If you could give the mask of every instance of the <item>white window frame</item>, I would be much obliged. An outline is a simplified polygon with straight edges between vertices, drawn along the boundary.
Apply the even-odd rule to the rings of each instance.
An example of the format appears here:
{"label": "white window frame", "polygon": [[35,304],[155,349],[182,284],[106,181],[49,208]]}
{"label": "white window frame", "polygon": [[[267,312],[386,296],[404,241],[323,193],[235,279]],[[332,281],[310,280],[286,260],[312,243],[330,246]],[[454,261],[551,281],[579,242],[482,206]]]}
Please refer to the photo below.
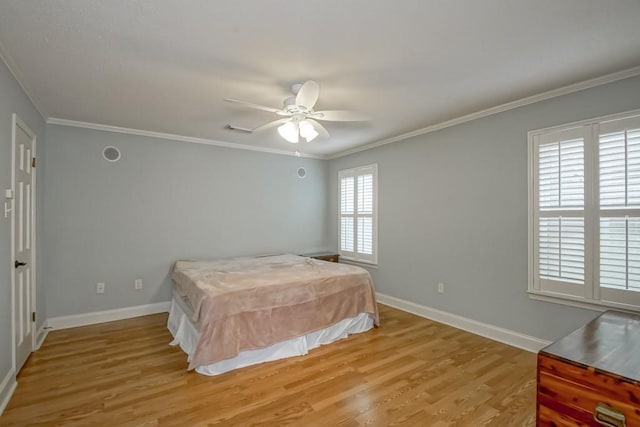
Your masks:
{"label": "white window frame", "polygon": [[[600,250],[600,217],[624,216],[626,212],[633,212],[635,217],[640,210],[635,208],[611,209],[600,207],[599,182],[599,139],[601,128],[614,129],[628,123],[633,123],[633,127],[640,126],[640,109],[628,112],[621,113],[528,132],[528,293],[531,298],[552,302],[598,310],[605,310],[611,307],[631,311],[640,311],[640,292],[601,287],[599,282]],[[549,136],[564,134],[570,137],[577,135],[584,137],[585,153],[584,209],[578,209],[573,211],[583,211],[585,228],[584,232],[585,249],[584,253],[585,259],[584,284],[577,288],[566,283],[540,279],[538,272],[538,238],[537,229],[541,211],[538,205],[538,170],[538,145],[547,141]],[[558,209],[559,214],[571,216],[571,209]]]}
{"label": "white window frame", "polygon": [[[338,252],[341,258],[345,260],[374,265],[378,264],[378,164],[373,164],[339,171],[338,174]],[[357,188],[357,177],[371,174],[373,177],[373,190],[372,199],[373,211],[371,215],[365,215],[372,218],[372,254],[359,253],[357,250],[358,228],[358,217],[363,215],[358,215],[357,202],[358,197]],[[354,232],[353,251],[347,251],[342,249],[342,220],[343,216],[341,204],[342,194],[342,178],[354,177],[355,184],[354,201],[354,213],[351,215],[354,219]]]}

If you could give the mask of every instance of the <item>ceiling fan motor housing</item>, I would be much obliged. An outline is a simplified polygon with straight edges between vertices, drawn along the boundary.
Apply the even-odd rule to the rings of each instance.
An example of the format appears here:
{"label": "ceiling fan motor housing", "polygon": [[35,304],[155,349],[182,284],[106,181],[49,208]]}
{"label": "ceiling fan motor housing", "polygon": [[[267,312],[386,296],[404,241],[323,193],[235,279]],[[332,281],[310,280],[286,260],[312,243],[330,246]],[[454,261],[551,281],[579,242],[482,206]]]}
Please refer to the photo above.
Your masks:
{"label": "ceiling fan motor housing", "polygon": [[301,114],[307,114],[312,111],[304,106],[296,104],[296,96],[292,96],[284,99],[284,105],[283,110],[292,115]]}

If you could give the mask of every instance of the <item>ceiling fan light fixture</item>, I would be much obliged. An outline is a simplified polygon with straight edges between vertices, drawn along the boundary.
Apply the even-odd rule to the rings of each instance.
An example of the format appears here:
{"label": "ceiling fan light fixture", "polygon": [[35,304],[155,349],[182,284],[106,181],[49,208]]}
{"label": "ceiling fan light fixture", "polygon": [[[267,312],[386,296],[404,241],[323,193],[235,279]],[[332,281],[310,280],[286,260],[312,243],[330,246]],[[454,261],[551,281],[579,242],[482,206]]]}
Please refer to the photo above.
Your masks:
{"label": "ceiling fan light fixture", "polygon": [[267,123],[254,129],[247,129],[250,133],[262,131],[276,127],[281,137],[291,143],[298,143],[301,137],[309,143],[318,137],[326,139],[330,138],[329,131],[316,120],[344,122],[357,121],[367,121],[371,119],[363,114],[345,110],[335,110],[315,111],[314,107],[318,99],[320,90],[318,83],[310,80],[292,86],[293,95],[285,99],[283,107],[279,109],[229,98],[224,99],[228,102],[238,103],[250,108],[274,113],[284,117]]}
{"label": "ceiling fan light fixture", "polygon": [[309,142],[316,138],[319,134],[315,129],[312,123],[307,120],[302,120],[299,124],[300,135],[308,142]]}
{"label": "ceiling fan light fixture", "polygon": [[299,143],[299,134],[298,127],[294,122],[289,121],[278,127],[278,133],[286,140],[291,143]]}
{"label": "ceiling fan light fixture", "polygon": [[310,142],[316,138],[319,134],[314,129],[313,134],[312,133],[309,137],[305,137],[305,140],[308,142]]}

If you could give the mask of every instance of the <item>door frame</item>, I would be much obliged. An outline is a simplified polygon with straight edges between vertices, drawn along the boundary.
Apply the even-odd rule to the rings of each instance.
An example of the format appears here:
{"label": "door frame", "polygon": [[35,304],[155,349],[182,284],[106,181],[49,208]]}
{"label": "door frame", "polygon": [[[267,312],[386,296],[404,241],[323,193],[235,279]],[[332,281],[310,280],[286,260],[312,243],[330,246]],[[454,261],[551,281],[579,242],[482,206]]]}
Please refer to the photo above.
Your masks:
{"label": "door frame", "polygon": [[[11,206],[11,227],[10,252],[11,256],[10,265],[12,267],[16,257],[15,250],[15,230],[16,220],[15,216],[16,198],[16,172],[15,168],[16,162],[16,135],[17,127],[19,127],[31,138],[33,146],[32,157],[36,159],[37,135],[20,119],[16,113],[12,113],[12,124],[11,189],[12,193]],[[32,269],[31,280],[31,311],[36,312],[36,277],[37,275],[36,266],[36,182],[37,168],[32,171],[31,177],[32,181],[31,202],[32,212],[31,219],[31,259],[29,260]],[[12,369],[16,375],[16,327],[17,327],[15,318],[16,302],[15,281],[16,277],[15,268],[11,270],[11,306],[12,344]],[[31,352],[35,351],[38,334],[36,328],[37,322],[32,321],[32,333]]]}

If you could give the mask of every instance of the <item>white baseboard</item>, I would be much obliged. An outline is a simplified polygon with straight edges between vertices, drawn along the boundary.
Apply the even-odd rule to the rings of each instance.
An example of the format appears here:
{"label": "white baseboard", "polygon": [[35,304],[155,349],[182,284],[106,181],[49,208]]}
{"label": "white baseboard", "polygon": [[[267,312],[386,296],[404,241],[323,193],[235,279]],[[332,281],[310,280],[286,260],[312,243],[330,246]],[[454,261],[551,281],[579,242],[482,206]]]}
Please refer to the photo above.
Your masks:
{"label": "white baseboard", "polygon": [[527,335],[514,331],[474,320],[440,310],[394,297],[379,293],[376,293],[377,299],[379,303],[393,307],[419,316],[482,336],[500,342],[535,353],[550,344],[551,342]]}
{"label": "white baseboard", "polygon": [[10,370],[0,384],[0,416],[8,404],[16,388],[17,384],[14,370]]}
{"label": "white baseboard", "polygon": [[45,320],[37,331],[35,347],[34,351],[38,350],[41,347],[45,340],[48,334],[49,329],[47,320],[46,322]]}
{"label": "white baseboard", "polygon": [[137,306],[87,313],[49,318],[46,325],[52,329],[64,329],[95,324],[108,322],[164,312],[168,312],[170,307],[170,301],[164,302]]}
{"label": "white baseboard", "polygon": [[[36,345],[36,350],[40,348],[48,333],[49,329],[63,329],[131,318],[156,313],[168,312],[170,307],[170,302],[157,303],[96,312],[50,318],[40,326],[37,332]],[[15,372],[10,370],[0,384],[0,415],[2,414],[17,386]]]}

